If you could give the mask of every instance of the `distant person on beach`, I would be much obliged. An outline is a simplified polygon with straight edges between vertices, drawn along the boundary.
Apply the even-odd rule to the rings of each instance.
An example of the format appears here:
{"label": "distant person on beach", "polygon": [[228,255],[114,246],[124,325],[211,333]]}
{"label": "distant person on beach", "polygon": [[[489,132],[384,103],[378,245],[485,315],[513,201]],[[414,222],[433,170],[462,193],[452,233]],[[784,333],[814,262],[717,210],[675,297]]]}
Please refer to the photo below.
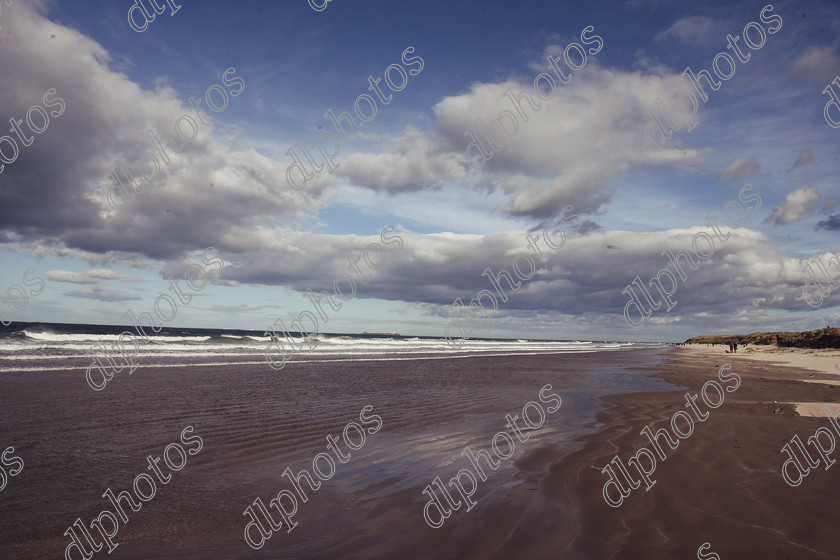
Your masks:
{"label": "distant person on beach", "polygon": [[738,346],[736,342],[734,345],[734,352],[737,353],[737,348]]}

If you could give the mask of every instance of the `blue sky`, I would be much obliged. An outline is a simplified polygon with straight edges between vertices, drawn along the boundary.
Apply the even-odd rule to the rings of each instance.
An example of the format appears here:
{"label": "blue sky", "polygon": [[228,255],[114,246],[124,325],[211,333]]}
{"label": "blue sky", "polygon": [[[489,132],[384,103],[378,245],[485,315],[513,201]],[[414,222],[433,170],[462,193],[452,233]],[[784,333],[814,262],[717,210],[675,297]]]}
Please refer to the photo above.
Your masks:
{"label": "blue sky", "polygon": [[[815,329],[840,320],[837,289],[814,309],[801,298],[807,259],[839,251],[838,133],[823,118],[824,88],[840,71],[840,9],[829,1],[769,4],[784,24],[755,51],[739,44],[751,56],[696,111],[697,128],[677,131],[660,149],[645,145],[645,113],[657,98],[667,100],[692,86],[681,74],[686,67],[711,70],[716,54],[727,51],[727,34],[740,35],[751,21],[767,30],[765,3],[638,0],[588,3],[584,6],[547,2],[393,2],[334,0],[320,13],[303,0],[188,3],[158,15],[141,34],[128,26],[130,2],[53,0],[4,6],[0,20],[7,42],[0,55],[6,78],[0,86],[1,119],[22,118],[50,87],[67,106],[0,174],[0,288],[17,284],[31,266],[47,287],[20,311],[9,311],[15,320],[122,324],[125,311],[150,311],[158,295],[168,293],[168,276],[179,273],[207,247],[215,247],[227,266],[167,325],[265,329],[280,317],[286,324],[311,307],[303,292],[333,290],[333,280],[390,224],[405,243],[321,328],[330,332],[397,331],[403,334],[442,335],[457,297],[466,302],[490,286],[482,271],[510,270],[514,255],[528,251],[525,233],[542,227],[569,204],[585,225],[505,301],[479,336],[678,341],[702,333]],[[690,250],[692,237],[749,183],[762,206],[677,287],[673,309],[654,311],[642,327],[630,328],[622,314],[628,296],[621,292],[637,275],[646,282],[669,264],[663,250]],[[590,25],[604,45],[525,121],[482,170],[471,169],[464,156],[467,127],[513,109],[503,92],[531,92],[534,77],[549,70],[546,55],[559,56]],[[334,172],[321,171],[299,192],[286,183],[287,151],[300,140],[311,146],[323,131],[336,133],[324,112],[354,112],[353,103],[392,63],[416,70],[400,60],[408,46],[424,63],[400,91],[383,90],[394,97],[340,147]],[[107,203],[108,173],[120,164],[134,170],[151,144],[144,133],[155,129],[171,161],[144,183],[143,190],[114,209]],[[199,124],[196,141],[186,142],[173,131],[179,115],[193,115],[188,98],[202,98],[231,66],[246,85],[208,125]]]}

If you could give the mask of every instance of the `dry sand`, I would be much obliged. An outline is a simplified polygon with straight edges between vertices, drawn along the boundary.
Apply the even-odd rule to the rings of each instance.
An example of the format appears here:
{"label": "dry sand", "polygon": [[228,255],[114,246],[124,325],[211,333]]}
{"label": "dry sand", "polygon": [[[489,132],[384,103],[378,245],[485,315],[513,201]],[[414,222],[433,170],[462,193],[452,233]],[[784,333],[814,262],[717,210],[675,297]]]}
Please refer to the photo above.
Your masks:
{"label": "dry sand", "polygon": [[840,404],[823,402],[817,402],[813,403],[807,402],[809,403],[794,403],[796,412],[801,416],[820,417],[826,417],[820,411],[823,407],[827,406],[832,414],[837,414],[837,410],[840,410]]}
{"label": "dry sand", "polygon": [[[764,345],[749,345],[745,347],[740,347],[737,353],[730,355],[734,357],[745,357],[750,359],[786,365],[798,368],[807,369],[826,374],[840,376],[840,350],[826,349],[782,348]],[[725,353],[726,345],[716,345],[711,347],[704,345],[689,345],[678,348],[713,356],[731,356]]]}
{"label": "dry sand", "polygon": [[[751,359],[774,364],[780,364],[802,369],[812,370],[807,379],[797,379],[802,382],[834,386],[840,386],[840,351],[831,349],[780,348],[775,346],[757,345],[751,345],[741,349],[735,354],[725,354],[726,347],[722,344],[711,347],[704,345],[690,345],[679,349],[689,350],[708,357],[719,356],[722,352],[726,356]],[[824,401],[815,403],[791,402],[796,412],[801,416],[821,417],[819,410],[826,404],[834,411],[840,404],[833,401]]]}

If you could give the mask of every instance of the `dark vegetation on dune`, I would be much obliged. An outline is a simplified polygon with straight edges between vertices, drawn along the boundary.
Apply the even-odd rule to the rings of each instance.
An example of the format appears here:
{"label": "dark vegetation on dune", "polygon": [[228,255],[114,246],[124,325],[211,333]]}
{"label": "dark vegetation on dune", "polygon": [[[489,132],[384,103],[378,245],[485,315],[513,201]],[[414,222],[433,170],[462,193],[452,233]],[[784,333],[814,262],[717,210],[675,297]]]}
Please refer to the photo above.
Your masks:
{"label": "dark vegetation on dune", "polygon": [[687,344],[742,344],[777,345],[781,347],[820,348],[840,348],[840,328],[828,328],[802,332],[762,332],[745,335],[720,335],[692,337],[684,342]]}

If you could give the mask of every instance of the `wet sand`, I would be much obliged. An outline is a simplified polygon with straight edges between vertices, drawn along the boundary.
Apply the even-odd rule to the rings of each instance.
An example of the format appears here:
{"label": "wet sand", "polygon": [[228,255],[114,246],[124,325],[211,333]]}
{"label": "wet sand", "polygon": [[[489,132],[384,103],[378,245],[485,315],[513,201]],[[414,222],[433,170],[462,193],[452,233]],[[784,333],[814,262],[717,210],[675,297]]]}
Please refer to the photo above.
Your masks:
{"label": "wet sand", "polygon": [[[799,417],[790,402],[830,399],[836,392],[832,388],[805,383],[812,371],[772,365],[718,353],[694,352],[681,348],[671,352],[673,362],[658,369],[655,375],[685,387],[683,391],[623,394],[606,397],[610,410],[598,416],[605,424],[598,433],[580,438],[583,447],[557,455],[546,449],[530,449],[517,464],[523,483],[502,494],[483,499],[483,508],[456,516],[457,525],[440,532],[414,524],[405,527],[404,539],[426,542],[424,553],[405,555],[411,558],[485,558],[656,559],[697,558],[698,547],[709,542],[704,554],[716,553],[723,559],[840,559],[840,537],[834,526],[838,470],[812,470],[799,487],[789,487],[779,472],[786,457],[779,450],[795,433],[805,440],[820,426],[831,427],[826,419]],[[617,454],[625,461],[649,441],[639,432],[647,425],[655,431],[667,425],[676,410],[684,410],[684,392],[697,393],[706,381],[717,378],[718,368],[728,362],[743,381],[703,423],[695,423],[694,433],[673,450],[665,447],[666,460],[659,462],[651,478],[658,482],[646,492],[643,485],[631,494],[619,508],[608,507],[601,495],[607,477],[599,471]],[[411,510],[398,508],[405,500],[395,500],[382,516],[411,515]],[[474,537],[458,539],[460,529]]]}
{"label": "wet sand", "polygon": [[[814,373],[723,354],[677,348],[661,357],[650,351],[524,357],[304,366],[283,373],[196,368],[162,370],[140,369],[91,399],[74,378],[59,374],[34,381],[24,375],[4,377],[2,398],[4,444],[14,444],[27,463],[22,474],[11,479],[3,494],[0,546],[4,558],[59,558],[69,540],[62,534],[78,516],[86,523],[111,504],[100,496],[106,488],[125,489],[145,467],[147,454],[158,454],[190,423],[204,440],[204,448],[149,502],[119,530],[114,558],[313,558],[619,559],[696,558],[698,547],[707,541],[721,558],[840,558],[840,534],[833,528],[838,470],[813,470],[796,489],[785,484],[780,472],[785,457],[778,451],[796,433],[805,441],[828,420],[798,416],[791,403],[832,401],[840,388],[805,382]],[[548,382],[563,399],[563,406],[506,461],[479,484],[472,511],[456,510],[440,529],[432,529],[423,521],[424,488],[437,475],[446,481],[470,463],[459,454],[464,447],[489,449],[492,435],[505,429],[504,414],[517,412]],[[279,490],[292,488],[282,470],[309,468],[314,455],[326,450],[325,435],[336,434],[369,403],[385,423],[346,464],[299,508],[294,532],[275,532],[260,550],[249,549],[242,535],[247,520],[241,512],[259,496],[266,504]],[[651,490],[635,489],[619,509],[607,506],[601,494],[607,477],[600,471],[617,453],[624,461],[649,442],[640,429],[665,427],[676,410],[684,410],[684,392],[696,393],[728,361],[742,378],[741,386],[717,409],[657,465]],[[29,420],[10,416],[9,410],[22,411]]]}
{"label": "wet sand", "polygon": [[706,541],[722,559],[741,558],[783,559],[812,558],[840,558],[840,538],[832,520],[836,515],[836,491],[840,469],[812,470],[799,487],[788,487],[780,473],[786,456],[779,451],[796,433],[805,441],[821,426],[831,427],[827,419],[799,417],[790,403],[840,399],[837,388],[803,382],[814,372],[759,362],[733,355],[678,348],[671,352],[675,362],[661,369],[658,375],[696,394],[707,380],[715,379],[719,366],[730,362],[743,381],[718,409],[711,410],[708,421],[695,424],[694,433],[673,450],[665,448],[667,459],[659,463],[652,477],[658,481],[647,493],[642,485],[617,510],[607,506],[600,493],[607,478],[598,471],[617,453],[625,460],[641,446],[650,446],[647,438],[638,432],[648,424],[654,431],[665,426],[675,411],[684,407],[684,392],[608,396],[607,400],[614,405],[603,432],[585,439],[585,447],[559,459],[541,485],[547,494],[559,497],[574,495],[580,508],[569,522],[575,528],[573,536],[554,543],[562,558],[697,558],[697,548]]}
{"label": "wet sand", "polygon": [[[413,360],[301,363],[280,371],[258,366],[140,368],[130,375],[117,375],[101,393],[90,390],[81,371],[7,372],[0,379],[0,427],[4,446],[13,445],[26,464],[20,475],[11,478],[1,497],[0,544],[3,558],[60,558],[70,540],[63,534],[78,517],[87,526],[101,511],[114,509],[102,495],[106,489],[129,490],[136,475],[147,472],[147,455],[159,456],[189,424],[203,440],[203,447],[167,485],[158,484],[156,496],[119,527],[113,558],[450,558],[486,556],[507,540],[489,521],[498,519],[507,528],[518,525],[519,512],[531,506],[515,496],[517,487],[535,482],[550,462],[577,445],[577,437],[597,428],[598,397],[608,392],[666,389],[668,384],[630,368],[663,361],[661,349],[580,354],[527,355]],[[423,489],[436,475],[448,480],[469,463],[460,453],[466,447],[489,449],[494,434],[505,429],[505,413],[518,413],[549,382],[564,403],[545,423],[483,482],[474,496],[479,503],[471,512],[457,511],[439,531],[428,528],[423,518]],[[365,444],[317,491],[307,490],[308,502],[299,504],[294,531],[273,533],[260,550],[252,550],[244,541],[245,510],[258,496],[266,505],[281,490],[293,489],[282,470],[311,468],[313,457],[327,450],[327,435],[342,437],[342,429],[368,404],[383,420],[382,430],[367,436]],[[540,495],[529,489],[527,499]],[[94,558],[109,556],[103,549]]]}

